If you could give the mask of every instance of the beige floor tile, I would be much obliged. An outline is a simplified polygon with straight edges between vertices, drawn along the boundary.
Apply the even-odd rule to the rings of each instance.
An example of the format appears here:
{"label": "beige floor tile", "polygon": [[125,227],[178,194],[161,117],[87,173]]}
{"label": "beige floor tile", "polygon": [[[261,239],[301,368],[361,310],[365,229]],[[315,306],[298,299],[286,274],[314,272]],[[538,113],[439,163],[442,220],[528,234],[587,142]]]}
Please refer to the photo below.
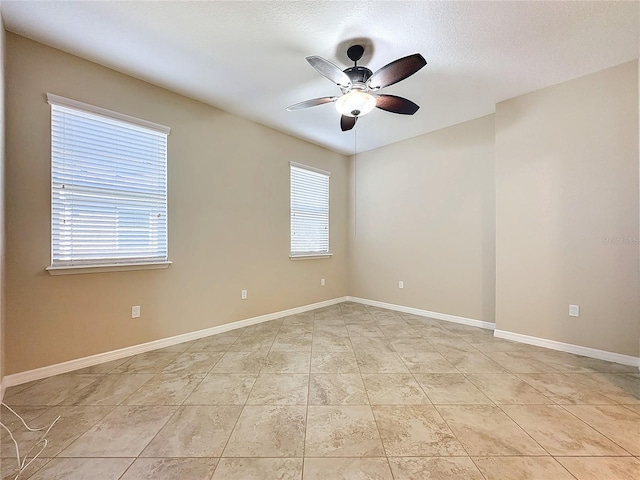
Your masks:
{"label": "beige floor tile", "polygon": [[164,347],[154,350],[154,352],[161,353],[183,353],[190,349],[198,340],[191,340],[193,341],[188,341]]}
{"label": "beige floor tile", "polygon": [[431,403],[420,386],[411,374],[363,374],[362,376],[371,405],[415,404],[429,404]]}
{"label": "beige floor tile", "polygon": [[626,408],[630,410],[635,412],[640,415],[640,404],[635,404],[633,405],[624,405]]}
{"label": "beige floor tile", "polygon": [[75,394],[70,396],[61,403],[67,405],[119,405],[128,397],[146,383],[153,378],[154,374],[123,374],[121,375],[106,375],[101,377],[97,380]]}
{"label": "beige floor tile", "polygon": [[214,335],[197,340],[189,347],[188,351],[215,351],[222,352],[227,351],[232,344],[237,340],[238,336],[232,336],[227,334],[233,332],[226,332],[222,334]]}
{"label": "beige floor tile", "polygon": [[632,412],[628,409],[619,405],[567,405],[564,408],[626,450],[633,455],[640,456],[640,415]]}
{"label": "beige floor tile", "polygon": [[60,457],[137,457],[176,411],[176,407],[159,406],[120,406],[113,409],[110,413],[81,436],[61,453]]}
{"label": "beige floor tile", "polygon": [[233,344],[229,346],[228,351],[241,351],[269,350],[274,342],[275,336],[269,336],[253,335],[247,336],[243,335],[236,340]]}
{"label": "beige floor tile", "polygon": [[484,480],[477,468],[469,457],[390,457],[389,459],[395,480]]}
{"label": "beige floor tile", "polygon": [[314,321],[314,329],[313,331],[315,335],[331,336],[338,338],[347,338],[349,335],[348,331],[344,322],[340,320],[335,320],[331,321]]}
{"label": "beige floor tile", "polygon": [[530,435],[553,456],[584,456],[595,455],[599,456],[614,455],[629,455],[623,449],[565,410],[561,405],[504,405],[500,407]]}
{"label": "beige floor tile", "polygon": [[303,460],[300,458],[222,458],[219,463],[213,476],[212,480],[261,480],[265,479],[284,480],[301,480],[302,476],[302,468]]}
{"label": "beige floor tile", "polygon": [[386,458],[375,457],[377,458],[305,458],[304,463],[304,480],[352,480],[356,479],[361,480],[394,480],[389,467],[389,464]]}
{"label": "beige floor tile", "polygon": [[595,390],[613,401],[622,404],[633,404],[640,405],[640,374],[623,374],[601,373],[593,373],[589,374],[575,374],[570,376],[577,382],[584,385],[588,388]]}
{"label": "beige floor tile", "polygon": [[[51,410],[52,408],[48,406],[11,406],[11,409],[17,414],[30,426],[37,417]],[[4,405],[0,405],[0,421],[8,428],[13,431],[24,428],[21,420]],[[0,438],[7,434],[4,429],[0,428]],[[43,425],[35,423],[33,427],[38,428]]]}
{"label": "beige floor tile", "polygon": [[568,353],[550,350],[546,350],[542,351],[536,351],[532,352],[532,355],[539,360],[551,366],[560,372],[577,373],[591,373],[594,371],[588,364],[583,361],[586,357],[582,357]]}
{"label": "beige floor tile", "polygon": [[[79,406],[79,407],[67,406],[50,407],[45,413],[27,423],[32,428],[42,428],[43,430],[36,432],[30,432],[22,425],[14,425],[12,431],[14,439],[18,442],[21,455],[25,454],[30,448],[40,441],[47,428],[60,416],[47,436],[48,444],[39,456],[43,458],[55,457],[57,455],[80,436],[109,413],[114,407]],[[16,453],[14,444],[9,435],[2,435],[2,442],[1,455],[3,458],[10,457],[15,457]],[[32,453],[37,453],[41,448],[36,448]]]}
{"label": "beige floor tile", "polygon": [[366,457],[383,456],[384,452],[376,424],[370,406],[309,406],[308,411],[305,456],[312,457]]}
{"label": "beige floor tile", "polygon": [[423,338],[418,336],[413,337],[393,338],[389,339],[390,344],[397,353],[424,352],[434,352],[436,351],[433,345]]}
{"label": "beige floor tile", "polygon": [[355,354],[361,373],[409,373],[409,371],[397,353],[387,352],[370,352],[356,351]]}
{"label": "beige floor tile", "polygon": [[278,332],[277,336],[281,336],[300,335],[302,336],[307,335],[313,335],[313,322],[311,321],[306,323],[290,324],[284,323]]}
{"label": "beige floor tile", "polygon": [[[638,470],[640,401],[640,373],[632,367],[494,338],[491,331],[350,302],[340,304],[242,328],[10,388],[5,393],[5,401],[16,408],[32,426],[48,425],[59,412],[63,417],[50,433],[48,447],[20,479],[25,480],[41,468],[38,478],[100,478],[172,480],[258,480],[337,480],[485,479],[604,480],[640,478]],[[13,445],[7,432],[0,430],[3,480],[11,473]],[[13,430],[21,425],[3,407],[0,416]],[[39,434],[15,433],[24,444],[39,439]],[[128,470],[121,476],[120,459]],[[561,466],[550,454],[560,455]]]}
{"label": "beige floor tile", "polygon": [[309,393],[309,405],[368,405],[369,402],[365,388],[360,374],[312,374],[310,378]]}
{"label": "beige floor tile", "polygon": [[221,455],[242,408],[238,406],[185,406],[179,408],[175,414],[157,434],[141,454],[142,457],[217,457]]}
{"label": "beige floor tile", "polygon": [[379,327],[373,325],[353,324],[354,323],[346,325],[348,333],[350,337],[382,337],[384,336],[382,332]]}
{"label": "beige floor tile", "polygon": [[632,457],[592,457],[588,458],[578,457],[558,457],[557,460],[569,470],[577,480],[630,480],[640,478],[640,459]]}
{"label": "beige floor tile", "polygon": [[395,354],[397,353],[389,341],[386,337],[351,337],[351,344],[355,352],[368,353],[373,352]]}
{"label": "beige floor tile", "polygon": [[133,356],[128,360],[114,369],[109,373],[124,374],[156,373],[162,370],[165,366],[174,361],[180,355],[176,353],[159,353],[155,351],[151,351]]}
{"label": "beige floor tile", "polygon": [[432,403],[437,404],[490,404],[493,402],[462,374],[459,373],[455,374],[413,374]]}
{"label": "beige floor tile", "polygon": [[223,457],[302,457],[304,448],[306,407],[300,406],[245,406],[240,416],[223,453]]}
{"label": "beige floor tile", "polygon": [[436,406],[439,412],[470,455],[477,456],[514,455],[546,455],[545,451],[524,431],[497,406],[487,405],[474,405],[456,406],[448,405],[446,406]]}
{"label": "beige floor tile", "polygon": [[312,344],[312,348],[313,350],[333,352],[349,352],[353,350],[351,342],[348,336],[342,337],[324,332],[319,333],[314,333]]}
{"label": "beige floor tile", "polygon": [[162,369],[161,373],[168,373],[203,374],[207,374],[224,355],[222,352],[212,352],[206,351],[192,352],[188,351],[182,354],[181,354],[171,363]]}
{"label": "beige floor tile", "polygon": [[457,369],[441,354],[437,352],[421,351],[417,352],[403,352],[399,353],[400,357],[407,367],[412,373],[459,373]]}
{"label": "beige floor tile", "polygon": [[227,374],[209,373],[195,389],[184,402],[185,405],[244,405],[254,384],[257,377],[256,375],[237,374]]}
{"label": "beige floor tile", "polygon": [[449,360],[456,358],[464,358],[464,355],[469,353],[476,354],[481,354],[476,348],[459,338],[453,338],[455,339],[440,337],[426,337],[433,344],[435,349]]}
{"label": "beige floor tile", "polygon": [[313,350],[311,358],[311,373],[359,373],[358,365],[355,356],[354,352],[333,352],[319,351]]}
{"label": "beige floor tile", "polygon": [[443,354],[461,373],[506,373],[506,369],[482,353],[462,353],[460,354]]}
{"label": "beige floor tile", "polygon": [[282,326],[291,325],[304,325],[313,324],[313,320],[315,314],[313,310],[308,311],[292,315],[285,317]]}
{"label": "beige floor tile", "polygon": [[418,333],[407,323],[401,320],[393,319],[388,320],[382,320],[378,321],[379,328],[385,337],[390,338],[414,338],[419,337]]}
{"label": "beige floor tile", "polygon": [[202,374],[157,374],[136,391],[123,402],[124,405],[181,405],[191,393],[206,376]]}
{"label": "beige floor tile", "polygon": [[[29,460],[25,463],[25,467],[18,478],[20,480],[26,480],[28,479],[51,460],[50,458],[36,458],[33,462],[28,465]],[[3,480],[15,480],[16,476],[19,472],[16,458],[12,461],[8,460],[3,460],[0,465],[0,478]]]}
{"label": "beige floor tile", "polygon": [[273,350],[268,353],[263,367],[260,373],[309,373],[311,353],[304,351],[273,351]]}
{"label": "beige floor tile", "polygon": [[434,407],[430,405],[403,405],[401,406],[376,406],[372,407],[384,446],[385,451],[388,456],[457,456],[466,455],[465,451]]}
{"label": "beige floor tile", "polygon": [[473,459],[475,463],[487,480],[574,480],[574,477],[561,465],[556,460],[551,457],[533,457],[521,456],[507,457],[478,457]]}
{"label": "beige floor tile", "polygon": [[110,373],[117,367],[128,361],[129,361],[129,357],[119,359],[87,367],[74,371],[75,374],[92,374],[97,375]]}
{"label": "beige floor tile", "polygon": [[306,333],[304,334],[278,334],[275,339],[271,347],[271,351],[298,352],[310,352],[312,343],[312,333]]}
{"label": "beige floor tile", "polygon": [[215,365],[211,371],[213,373],[235,373],[258,374],[266,362],[267,352],[265,351],[260,351],[258,352],[226,352],[222,357]]}
{"label": "beige floor tile", "polygon": [[138,458],[135,461],[120,480],[210,480],[212,474],[219,459],[211,458]]}
{"label": "beige floor tile", "polygon": [[253,388],[247,400],[247,405],[306,405],[308,396],[309,378],[309,374],[260,374],[255,381]]}
{"label": "beige floor tile", "polygon": [[502,366],[507,370],[513,373],[557,373],[557,371],[551,366],[534,357],[531,352],[517,352],[511,351],[509,352],[487,352],[486,355],[494,361]]}
{"label": "beige floor tile", "polygon": [[75,374],[71,373],[47,378],[36,382],[27,388],[18,390],[14,394],[13,391],[8,391],[3,400],[4,403],[12,407],[19,406],[57,405],[72,395],[75,394],[87,386],[101,378],[101,376],[91,375]]}
{"label": "beige floor tile", "polygon": [[371,315],[367,313],[357,312],[350,312],[352,313],[342,314],[342,318],[345,325],[369,325],[374,327],[378,325],[378,323]]}
{"label": "beige floor tile", "polygon": [[283,319],[277,319],[269,321],[260,323],[250,326],[244,328],[241,337],[252,336],[275,336],[278,332],[283,323]]}
{"label": "beige floor tile", "polygon": [[369,307],[369,312],[372,317],[377,320],[389,319],[390,320],[402,319],[400,313],[390,310],[381,308]]}
{"label": "beige floor tile", "polygon": [[559,404],[608,404],[615,403],[608,397],[602,394],[595,387],[590,387],[579,382],[573,374],[556,373],[554,374],[517,374],[520,378],[529,384],[548,398]]}
{"label": "beige floor tile", "polygon": [[552,404],[553,402],[518,377],[510,374],[469,374],[465,376],[488,397],[497,404]]}
{"label": "beige floor tile", "polygon": [[117,480],[133,462],[134,458],[54,458],[30,478],[33,480]]}

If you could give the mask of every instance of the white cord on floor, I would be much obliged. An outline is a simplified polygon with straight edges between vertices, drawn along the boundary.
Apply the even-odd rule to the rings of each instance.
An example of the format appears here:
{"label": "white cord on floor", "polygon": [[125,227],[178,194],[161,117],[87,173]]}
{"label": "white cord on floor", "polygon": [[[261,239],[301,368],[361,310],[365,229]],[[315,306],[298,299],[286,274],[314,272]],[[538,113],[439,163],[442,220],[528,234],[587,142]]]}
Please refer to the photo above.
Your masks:
{"label": "white cord on floor", "polygon": [[[15,446],[17,462],[18,464],[18,472],[14,478],[14,480],[18,480],[20,474],[30,466],[39,456],[44,450],[48,444],[48,440],[46,437],[55,424],[62,417],[58,416],[56,418],[46,430],[45,427],[39,428],[33,428],[29,427],[23,418],[9,406],[2,402],[0,404],[6,408],[16,416],[22,423],[27,430],[32,432],[45,431],[39,440],[33,444],[21,460],[20,455],[19,446],[11,431],[7,426],[0,422],[0,426],[4,428],[9,434]],[[42,448],[27,462],[29,455],[39,444],[42,444]]]}

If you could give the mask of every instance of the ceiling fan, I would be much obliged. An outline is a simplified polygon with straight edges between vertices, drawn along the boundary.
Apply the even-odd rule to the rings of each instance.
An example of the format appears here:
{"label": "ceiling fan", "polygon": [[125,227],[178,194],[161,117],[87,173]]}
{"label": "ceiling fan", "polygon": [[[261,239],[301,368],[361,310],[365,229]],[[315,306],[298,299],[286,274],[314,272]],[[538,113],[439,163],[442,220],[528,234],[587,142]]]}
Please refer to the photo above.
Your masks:
{"label": "ceiling fan", "polygon": [[420,108],[417,104],[405,98],[393,95],[374,93],[379,90],[405,79],[420,70],[427,63],[421,54],[415,54],[395,60],[381,68],[374,73],[368,68],[356,65],[364,53],[364,48],[360,45],[353,45],[347,49],[347,56],[354,62],[354,66],[343,70],[327,60],[318,56],[312,56],[306,57],[307,62],[322,75],[336,84],[342,90],[342,95],[338,96],[317,98],[305,101],[289,106],[286,110],[291,111],[329,103],[336,103],[336,109],[341,115],[340,125],[342,131],[351,130],[359,117],[367,114],[376,107],[389,112],[407,115],[413,115]]}

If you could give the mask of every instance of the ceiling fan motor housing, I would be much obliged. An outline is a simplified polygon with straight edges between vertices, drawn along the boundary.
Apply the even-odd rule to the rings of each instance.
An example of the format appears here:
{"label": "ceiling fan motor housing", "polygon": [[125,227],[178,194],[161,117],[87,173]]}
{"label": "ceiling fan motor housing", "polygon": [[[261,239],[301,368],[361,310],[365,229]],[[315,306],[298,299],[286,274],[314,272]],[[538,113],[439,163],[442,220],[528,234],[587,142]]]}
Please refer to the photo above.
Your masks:
{"label": "ceiling fan motor housing", "polygon": [[359,66],[355,66],[345,69],[344,71],[350,79],[353,85],[359,84],[360,83],[364,85],[369,78],[373,75],[371,70],[365,67]]}

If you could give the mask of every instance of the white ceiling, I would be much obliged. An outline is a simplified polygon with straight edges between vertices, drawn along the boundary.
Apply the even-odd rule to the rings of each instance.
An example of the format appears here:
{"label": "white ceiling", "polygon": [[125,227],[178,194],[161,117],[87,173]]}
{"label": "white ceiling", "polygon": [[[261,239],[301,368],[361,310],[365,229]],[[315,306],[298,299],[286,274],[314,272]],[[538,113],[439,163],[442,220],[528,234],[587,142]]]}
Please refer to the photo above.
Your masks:
{"label": "white ceiling", "polygon": [[343,133],[339,127],[339,116],[332,103],[289,113],[285,107],[307,99],[339,94],[339,89],[309,66],[304,57],[317,54],[344,68],[352,65],[346,56],[346,47],[361,42],[367,49],[361,63],[374,71],[397,58],[420,52],[429,64],[411,77],[383,91],[411,99],[422,107],[412,118],[377,110],[359,120],[357,127],[358,151],[372,149],[492,113],[497,102],[638,58],[640,13],[639,2],[483,2],[279,1],[240,2],[134,1],[2,1],[0,8],[8,30],[207,103],[342,153],[354,153],[354,131]]}

